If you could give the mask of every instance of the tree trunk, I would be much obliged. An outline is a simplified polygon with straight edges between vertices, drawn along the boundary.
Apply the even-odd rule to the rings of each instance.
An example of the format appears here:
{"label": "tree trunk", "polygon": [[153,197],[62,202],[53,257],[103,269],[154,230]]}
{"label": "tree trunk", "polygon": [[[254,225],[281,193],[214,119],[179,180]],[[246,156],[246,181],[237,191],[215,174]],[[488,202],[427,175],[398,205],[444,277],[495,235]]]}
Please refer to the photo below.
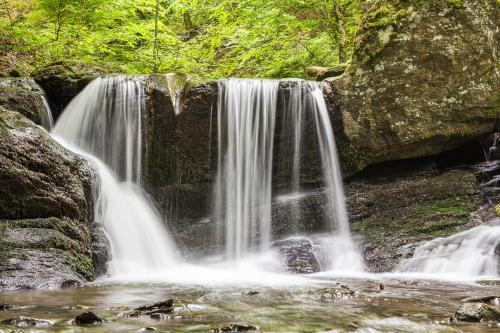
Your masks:
{"label": "tree trunk", "polygon": [[347,59],[346,52],[346,33],[344,23],[344,19],[345,15],[342,8],[339,0],[334,1],[334,7],[333,14],[335,18],[337,28],[338,36],[338,44],[337,42],[339,63],[345,63]]}

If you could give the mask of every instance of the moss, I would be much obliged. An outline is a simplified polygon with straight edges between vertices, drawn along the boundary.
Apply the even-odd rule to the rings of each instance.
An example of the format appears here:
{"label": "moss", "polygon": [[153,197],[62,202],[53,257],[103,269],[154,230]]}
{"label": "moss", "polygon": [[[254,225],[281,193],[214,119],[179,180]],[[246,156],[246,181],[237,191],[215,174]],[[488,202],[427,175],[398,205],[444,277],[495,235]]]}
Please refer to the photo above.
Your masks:
{"label": "moss", "polygon": [[81,253],[70,252],[65,254],[63,263],[72,269],[72,270],[76,272],[82,276],[87,280],[92,280],[95,278],[94,273],[94,269],[93,265],[92,260],[89,256],[81,254]]}

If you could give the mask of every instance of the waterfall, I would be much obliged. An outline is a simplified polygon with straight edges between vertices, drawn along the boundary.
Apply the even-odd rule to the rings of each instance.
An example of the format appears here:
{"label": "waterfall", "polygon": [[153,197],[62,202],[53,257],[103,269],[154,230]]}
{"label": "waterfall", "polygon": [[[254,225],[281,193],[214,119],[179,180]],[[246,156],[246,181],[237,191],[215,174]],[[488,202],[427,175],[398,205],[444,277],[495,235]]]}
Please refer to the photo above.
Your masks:
{"label": "waterfall", "polygon": [[277,81],[233,79],[219,83],[218,115],[218,167],[215,190],[215,216],[217,221],[225,221],[226,254],[228,258],[237,259],[247,254],[254,247],[266,248],[270,242],[271,226],[271,194],[273,145],[278,85]]}
{"label": "waterfall", "polygon": [[455,234],[445,238],[438,238],[424,243],[416,248],[412,258],[404,260],[400,263],[396,269],[397,272],[415,272],[431,274],[454,275],[462,277],[493,276],[500,274],[499,252],[500,254],[500,219],[496,219],[488,224],[478,226],[472,229]]}
{"label": "waterfall", "polygon": [[[271,239],[271,213],[273,158],[273,149],[277,108],[277,101],[280,81],[231,79],[220,83],[219,88],[218,113],[218,169],[215,188],[215,219],[224,226],[226,254],[230,258],[240,258],[252,251],[263,250],[269,246]],[[290,84],[289,92],[282,101],[282,132],[288,132],[292,134],[293,156],[286,156],[292,160],[290,174],[293,194],[300,192],[300,163],[303,151],[309,147],[302,147],[302,130],[306,119],[313,119],[320,152],[324,181],[326,186],[330,213],[330,222],[326,232],[332,235],[321,240],[321,255],[327,269],[359,271],[363,269],[363,260],[351,238],[344,199],[343,185],[331,122],[319,83],[295,81]]]}
{"label": "waterfall", "polygon": [[51,110],[45,95],[42,95],[43,107],[43,119],[42,123],[43,127],[49,131],[51,131],[52,130],[54,126],[54,122]]}
{"label": "waterfall", "polygon": [[97,167],[100,183],[96,202],[95,219],[103,224],[111,244],[112,260],[109,264],[108,270],[111,275],[126,275],[165,270],[176,263],[173,244],[152,207],[147,202],[141,188],[141,149],[142,127],[141,120],[144,107],[144,83],[142,77],[130,76],[110,76],[93,80],[66,108],[55,126],[53,134],[64,141],[70,148],[91,160]]}

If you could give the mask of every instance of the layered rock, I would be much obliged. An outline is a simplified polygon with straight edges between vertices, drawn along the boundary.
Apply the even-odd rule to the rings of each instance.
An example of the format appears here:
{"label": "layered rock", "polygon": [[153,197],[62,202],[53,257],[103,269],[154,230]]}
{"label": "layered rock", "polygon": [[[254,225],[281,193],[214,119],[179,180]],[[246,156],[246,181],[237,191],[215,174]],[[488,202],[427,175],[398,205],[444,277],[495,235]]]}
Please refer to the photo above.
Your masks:
{"label": "layered rock", "polygon": [[431,155],[455,148],[472,139],[480,137],[491,132],[500,113],[500,34],[497,23],[500,19],[500,7],[495,0],[468,1],[404,1],[386,0],[375,3],[364,18],[364,24],[358,36],[351,66],[343,76],[327,80],[328,88],[339,103],[337,111],[341,113],[343,129],[349,144],[355,149],[357,160],[352,166],[360,166],[392,160],[397,160]]}
{"label": "layered rock", "polygon": [[64,285],[76,285],[95,276],[93,258],[93,217],[91,191],[92,171],[88,163],[53,141],[47,133],[20,114],[0,107],[0,282],[0,289],[6,290],[24,288],[49,288]]}

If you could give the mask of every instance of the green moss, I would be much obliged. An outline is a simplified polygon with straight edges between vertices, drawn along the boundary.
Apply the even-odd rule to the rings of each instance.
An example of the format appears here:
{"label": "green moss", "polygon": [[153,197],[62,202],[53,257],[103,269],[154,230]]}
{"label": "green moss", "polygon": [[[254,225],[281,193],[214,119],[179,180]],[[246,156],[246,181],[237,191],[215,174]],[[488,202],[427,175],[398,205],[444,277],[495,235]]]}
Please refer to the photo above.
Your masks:
{"label": "green moss", "polygon": [[64,257],[64,264],[71,268],[74,271],[81,275],[87,280],[92,280],[95,278],[94,274],[94,270],[92,260],[89,256],[74,252],[69,252]]}

